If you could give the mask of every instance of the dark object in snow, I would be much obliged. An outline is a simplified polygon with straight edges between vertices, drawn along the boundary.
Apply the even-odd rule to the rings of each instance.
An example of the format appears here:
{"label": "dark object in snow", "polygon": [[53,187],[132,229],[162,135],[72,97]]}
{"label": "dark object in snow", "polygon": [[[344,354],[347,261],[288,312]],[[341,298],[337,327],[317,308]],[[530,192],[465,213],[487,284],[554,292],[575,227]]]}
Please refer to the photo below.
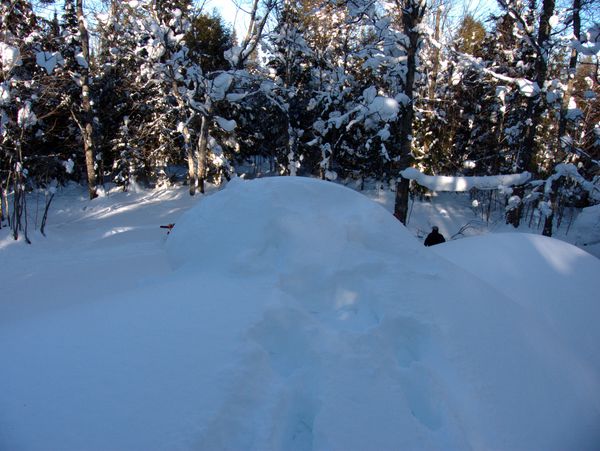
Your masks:
{"label": "dark object in snow", "polygon": [[431,233],[427,236],[424,242],[424,245],[429,247],[434,245],[443,243],[446,241],[443,235],[439,233],[438,228],[437,226],[434,226]]}
{"label": "dark object in snow", "polygon": [[175,224],[173,223],[166,225],[161,225],[160,228],[168,229],[167,235],[170,234],[170,233],[173,228]]}

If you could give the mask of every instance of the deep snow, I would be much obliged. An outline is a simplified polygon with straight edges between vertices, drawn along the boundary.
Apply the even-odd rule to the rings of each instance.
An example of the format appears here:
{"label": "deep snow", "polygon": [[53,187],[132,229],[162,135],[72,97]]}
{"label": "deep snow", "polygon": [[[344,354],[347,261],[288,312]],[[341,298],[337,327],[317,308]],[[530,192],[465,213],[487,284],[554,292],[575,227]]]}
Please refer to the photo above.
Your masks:
{"label": "deep snow", "polygon": [[[358,193],[328,182],[288,177],[234,182],[219,192],[192,200],[181,190],[117,194],[90,202],[71,189],[58,200],[45,239],[37,235],[32,246],[11,242],[6,230],[0,231],[1,285],[0,324],[0,449],[141,449],[595,449],[600,442],[600,364],[597,293],[600,286],[600,261],[579,249],[553,239],[516,233],[463,239],[427,249],[385,209]],[[440,228],[447,233],[451,223],[432,213],[436,203],[416,207],[413,220],[420,230],[441,219]],[[160,224],[177,223],[168,239]],[[390,200],[373,195],[383,205]]]}

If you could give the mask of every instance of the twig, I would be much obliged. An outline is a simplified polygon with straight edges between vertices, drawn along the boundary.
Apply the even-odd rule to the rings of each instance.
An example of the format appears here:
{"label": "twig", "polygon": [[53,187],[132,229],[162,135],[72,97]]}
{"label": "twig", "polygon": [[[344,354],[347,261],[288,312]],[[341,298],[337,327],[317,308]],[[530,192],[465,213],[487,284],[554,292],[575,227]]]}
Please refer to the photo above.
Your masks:
{"label": "twig", "polygon": [[54,197],[55,193],[52,193],[52,194],[46,204],[41,224],[40,232],[45,238],[45,227],[47,219],[49,208],[52,201]]}

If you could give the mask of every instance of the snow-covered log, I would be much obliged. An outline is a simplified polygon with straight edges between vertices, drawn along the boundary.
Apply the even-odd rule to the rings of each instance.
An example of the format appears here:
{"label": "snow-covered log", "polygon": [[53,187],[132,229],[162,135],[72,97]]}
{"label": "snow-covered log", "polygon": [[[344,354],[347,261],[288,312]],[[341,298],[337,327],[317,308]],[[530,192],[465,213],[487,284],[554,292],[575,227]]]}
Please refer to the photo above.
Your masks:
{"label": "snow-covered log", "polygon": [[460,192],[464,192],[474,188],[481,190],[490,190],[510,187],[524,184],[531,179],[531,174],[527,172],[515,174],[488,176],[433,176],[424,174],[413,168],[407,168],[400,173],[404,178],[416,181],[420,185],[425,187],[433,191]]}

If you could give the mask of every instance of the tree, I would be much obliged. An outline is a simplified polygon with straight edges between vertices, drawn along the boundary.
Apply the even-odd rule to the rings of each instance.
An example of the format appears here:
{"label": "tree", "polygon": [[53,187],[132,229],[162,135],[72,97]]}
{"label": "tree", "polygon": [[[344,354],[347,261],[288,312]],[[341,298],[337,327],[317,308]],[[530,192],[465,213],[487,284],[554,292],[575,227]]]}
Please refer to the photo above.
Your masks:
{"label": "tree", "polygon": [[185,38],[189,48],[190,56],[202,69],[204,73],[229,69],[229,64],[225,57],[225,52],[234,46],[232,33],[224,24],[222,18],[215,12],[211,15],[200,13],[191,19],[191,28]]}
{"label": "tree", "polygon": [[83,142],[86,166],[88,189],[90,199],[96,198],[97,180],[95,164],[96,148],[95,127],[94,114],[92,104],[91,79],[90,66],[91,61],[90,56],[90,49],[89,36],[86,24],[83,7],[83,0],[75,0],[75,4],[78,24],[78,39],[80,47],[80,51],[75,56],[78,66],[78,71],[73,74],[81,84],[81,106],[79,114],[75,111],[75,105],[72,111],[81,131]]}
{"label": "tree", "polygon": [[[36,53],[39,49],[35,38],[40,35],[41,30],[34,14],[28,2],[21,0],[12,0],[0,4],[0,54],[1,58],[0,75],[0,165],[0,188],[2,192],[2,216],[8,216],[14,238],[18,239],[20,231],[24,232],[25,240],[29,242],[28,234],[26,194],[28,179],[27,158],[28,143],[34,139],[38,121],[34,111],[36,101],[39,97],[40,86],[35,83],[35,79],[41,73],[36,63]],[[8,192],[12,188],[13,206],[11,214],[8,209]]]}
{"label": "tree", "polygon": [[[400,135],[399,149],[400,153],[399,167],[403,169],[409,166],[411,159],[411,146],[413,139],[413,128],[415,93],[415,88],[419,62],[418,54],[423,44],[422,32],[419,27],[426,11],[426,3],[422,0],[396,0],[396,6],[401,12],[401,16],[403,31],[406,36],[404,48],[407,55],[406,74],[404,85],[404,94],[407,98],[402,114],[398,130]],[[396,191],[394,214],[402,223],[406,224],[408,212],[409,188],[409,180],[400,176]]]}
{"label": "tree", "polygon": [[462,19],[462,20],[455,38],[454,41],[454,45],[457,51],[478,57],[484,57],[486,52],[483,52],[483,43],[486,37],[486,32],[482,23],[469,14]]}
{"label": "tree", "polygon": [[[529,10],[529,15],[525,15],[518,9],[519,3],[510,3],[505,0],[499,0],[500,5],[514,24],[518,27],[523,36],[522,43],[530,49],[529,53],[532,60],[530,77],[521,82],[521,91],[527,98],[527,105],[519,124],[522,128],[515,167],[516,172],[527,170],[535,174],[539,173],[535,158],[538,150],[536,139],[539,133],[538,129],[547,106],[545,92],[545,84],[548,73],[548,64],[552,43],[550,39],[551,35],[551,25],[550,20],[554,13],[555,0],[543,0],[542,9],[537,26],[537,36],[533,30],[534,25],[535,2],[533,2]],[[516,187],[513,198],[515,201],[509,211],[507,217],[508,222],[518,227],[522,213],[522,200],[524,192],[522,187]]]}

